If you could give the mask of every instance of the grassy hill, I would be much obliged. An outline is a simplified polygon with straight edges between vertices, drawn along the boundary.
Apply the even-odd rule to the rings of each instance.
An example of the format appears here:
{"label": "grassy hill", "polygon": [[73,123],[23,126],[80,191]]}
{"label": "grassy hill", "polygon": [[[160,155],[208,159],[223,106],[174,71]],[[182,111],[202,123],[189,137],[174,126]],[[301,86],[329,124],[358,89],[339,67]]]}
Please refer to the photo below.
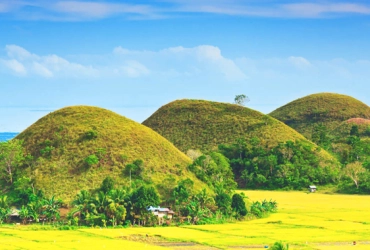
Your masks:
{"label": "grassy hill", "polygon": [[358,118],[352,118],[343,122],[330,133],[337,138],[347,138],[350,134],[351,130],[353,126],[357,126],[358,128],[358,133],[361,138],[370,138],[370,119]]}
{"label": "grassy hill", "polygon": [[[93,189],[99,187],[103,179],[108,176],[112,176],[118,184],[127,185],[129,177],[122,174],[125,165],[137,159],[142,159],[144,163],[144,170],[141,176],[144,181],[156,184],[162,183],[166,177],[172,177],[177,180],[189,177],[195,182],[195,186],[204,187],[203,183],[196,179],[185,167],[192,161],[164,138],[149,128],[115,113],[101,108],[85,106],[73,106],[64,108],[49,114],[39,120],[15,138],[23,140],[26,151],[35,157],[33,167],[25,171],[35,179],[36,187],[45,191],[49,195],[53,194],[68,201],[81,189]],[[90,161],[86,160],[94,154],[99,162]]]}
{"label": "grassy hill", "polygon": [[[165,105],[158,110],[153,115],[143,122],[143,124],[153,129],[173,143],[178,148],[184,152],[190,149],[198,149],[205,151],[216,149],[219,144],[226,144],[235,143],[238,138],[245,138],[247,141],[254,137],[259,138],[261,144],[267,147],[273,147],[282,142],[299,140],[311,144],[313,144],[297,132],[283,123],[269,116],[248,108],[233,104],[215,102],[200,100],[178,100]],[[317,150],[314,154],[319,154],[322,159],[326,161],[335,161],[332,156],[323,150]]]}
{"label": "grassy hill", "polygon": [[318,124],[325,125],[329,131],[333,130],[343,122],[352,118],[361,118],[370,119],[370,107],[358,100],[352,97],[344,95],[331,93],[318,93],[320,94],[315,94],[304,97],[291,102],[281,107],[270,113],[271,116],[283,122],[296,130],[308,138],[310,138],[314,127]]}

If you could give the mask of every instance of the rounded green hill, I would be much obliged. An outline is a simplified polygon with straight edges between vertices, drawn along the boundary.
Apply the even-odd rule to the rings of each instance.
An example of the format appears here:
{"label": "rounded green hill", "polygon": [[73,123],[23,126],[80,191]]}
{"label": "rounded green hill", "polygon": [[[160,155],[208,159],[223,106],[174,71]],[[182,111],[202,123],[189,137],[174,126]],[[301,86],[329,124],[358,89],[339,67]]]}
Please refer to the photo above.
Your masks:
{"label": "rounded green hill", "polygon": [[122,173],[125,165],[139,159],[144,161],[144,170],[140,178],[147,182],[155,184],[160,183],[169,175],[176,180],[187,178],[191,178],[198,187],[205,186],[186,169],[187,165],[192,161],[164,138],[149,128],[115,113],[101,108],[86,106],[73,106],[64,108],[49,114],[39,120],[20,134],[16,138],[24,141],[24,146],[27,152],[34,156],[34,167],[26,169],[27,173],[33,177],[37,188],[41,189],[47,194],[62,198],[67,201],[74,197],[77,192],[82,189],[93,189],[99,187],[103,179],[108,176],[113,177],[119,185],[128,185],[130,178]]}
{"label": "rounded green hill", "polygon": [[317,94],[313,94],[293,101],[281,107],[270,113],[271,116],[283,122],[296,130],[308,138],[310,138],[314,127],[319,124],[326,126],[329,131],[333,130],[343,122],[351,118],[363,118],[367,119],[370,118],[370,107],[358,100],[350,96],[332,93],[321,93]]}
{"label": "rounded green hill", "polygon": [[[178,148],[184,152],[190,149],[199,149],[203,151],[216,150],[219,144],[226,144],[235,143],[238,138],[244,138],[248,140],[256,137],[267,147],[272,147],[277,145],[282,142],[300,140],[312,144],[300,134],[283,123],[269,116],[254,110],[234,104],[223,103],[200,100],[178,100],[165,105],[158,110],[153,115],[143,122],[143,124],[153,129],[173,143]],[[325,153],[327,152],[322,150],[323,154],[327,155],[328,158],[333,158]]]}

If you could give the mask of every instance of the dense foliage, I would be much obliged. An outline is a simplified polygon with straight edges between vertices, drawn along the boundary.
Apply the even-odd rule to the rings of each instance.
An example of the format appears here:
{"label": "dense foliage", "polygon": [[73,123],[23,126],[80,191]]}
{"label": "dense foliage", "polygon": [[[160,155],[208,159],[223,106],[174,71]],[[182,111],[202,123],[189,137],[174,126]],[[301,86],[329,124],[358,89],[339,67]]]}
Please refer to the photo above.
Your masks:
{"label": "dense foliage", "polygon": [[358,124],[353,122],[347,122],[347,121],[335,130],[331,132],[325,125],[317,125],[313,133],[318,135],[315,136],[316,142],[337,158],[343,166],[341,174],[339,177],[339,189],[341,192],[356,193],[370,193],[370,139],[367,131],[370,131],[370,126],[365,123]]}
{"label": "dense foliage", "polygon": [[308,187],[311,184],[325,184],[334,183],[340,170],[339,164],[329,161],[326,164],[312,152],[320,149],[315,147],[310,143],[303,141],[295,141],[297,142],[288,141],[280,144],[272,148],[267,148],[261,145],[258,138],[253,138],[248,142],[242,139],[231,145],[219,145],[220,152],[230,159],[230,163],[240,188],[259,188],[266,189],[284,188],[299,189]]}
{"label": "dense foliage", "polygon": [[342,165],[342,169],[338,176],[337,182],[339,191],[353,193],[370,193],[370,119],[370,107],[363,103],[351,97],[343,95],[326,93],[321,93],[305,97],[292,102],[272,112],[271,115],[287,124],[298,131],[302,133],[307,137],[337,158]]}

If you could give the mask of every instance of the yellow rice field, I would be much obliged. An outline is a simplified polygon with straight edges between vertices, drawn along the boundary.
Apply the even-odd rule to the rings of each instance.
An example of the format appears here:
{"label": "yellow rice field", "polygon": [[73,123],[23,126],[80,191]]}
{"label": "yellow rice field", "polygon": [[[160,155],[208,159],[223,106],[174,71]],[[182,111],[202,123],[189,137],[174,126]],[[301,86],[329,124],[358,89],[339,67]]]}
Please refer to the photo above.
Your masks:
{"label": "yellow rice field", "polygon": [[[316,193],[312,194],[301,192],[249,191],[244,192],[252,200],[272,199],[277,201],[279,206],[279,212],[267,218],[230,224],[175,227],[163,227],[149,228],[135,227],[124,229],[82,229],[71,231],[34,231],[26,226],[6,226],[0,227],[0,249],[150,249],[173,249],[177,250],[188,249],[262,249],[266,246],[280,240],[290,244],[290,249],[314,249],[329,250],[352,249],[370,249],[370,196],[344,195],[332,195]],[[355,240],[357,245],[352,245]]]}

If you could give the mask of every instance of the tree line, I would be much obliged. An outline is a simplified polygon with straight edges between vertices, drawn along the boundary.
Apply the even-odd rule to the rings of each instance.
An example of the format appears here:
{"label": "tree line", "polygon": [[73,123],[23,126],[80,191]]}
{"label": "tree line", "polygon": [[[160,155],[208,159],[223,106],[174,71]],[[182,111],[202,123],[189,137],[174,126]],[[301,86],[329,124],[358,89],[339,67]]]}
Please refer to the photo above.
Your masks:
{"label": "tree line", "polygon": [[[17,212],[22,223],[39,222],[72,226],[103,226],[154,225],[158,224],[158,219],[146,208],[160,205],[171,208],[175,213],[174,218],[164,223],[195,224],[220,223],[238,219],[262,217],[277,210],[277,202],[271,201],[251,202],[243,195],[235,192],[237,185],[228,159],[219,152],[212,152],[205,154],[195,150],[188,153],[194,162],[188,167],[197,177],[208,185],[208,189],[197,190],[191,179],[184,179],[177,181],[168,177],[163,177],[162,183],[157,185],[145,182],[142,176],[145,169],[143,160],[139,159],[127,164],[123,170],[123,174],[130,177],[130,181],[125,186],[117,186],[113,178],[106,177],[98,188],[91,190],[81,190],[73,200],[71,204],[66,204],[56,197],[46,197],[42,190],[38,190],[30,177],[24,176],[25,171],[21,171],[24,166],[32,162],[32,156],[24,154],[24,150],[21,141],[15,139],[10,141],[0,143],[0,181],[7,184],[2,186],[2,194],[0,194],[0,223],[9,222],[13,207],[18,207]],[[60,207],[70,207],[70,212],[66,218],[61,218]],[[245,201],[250,202],[246,205]]]}

